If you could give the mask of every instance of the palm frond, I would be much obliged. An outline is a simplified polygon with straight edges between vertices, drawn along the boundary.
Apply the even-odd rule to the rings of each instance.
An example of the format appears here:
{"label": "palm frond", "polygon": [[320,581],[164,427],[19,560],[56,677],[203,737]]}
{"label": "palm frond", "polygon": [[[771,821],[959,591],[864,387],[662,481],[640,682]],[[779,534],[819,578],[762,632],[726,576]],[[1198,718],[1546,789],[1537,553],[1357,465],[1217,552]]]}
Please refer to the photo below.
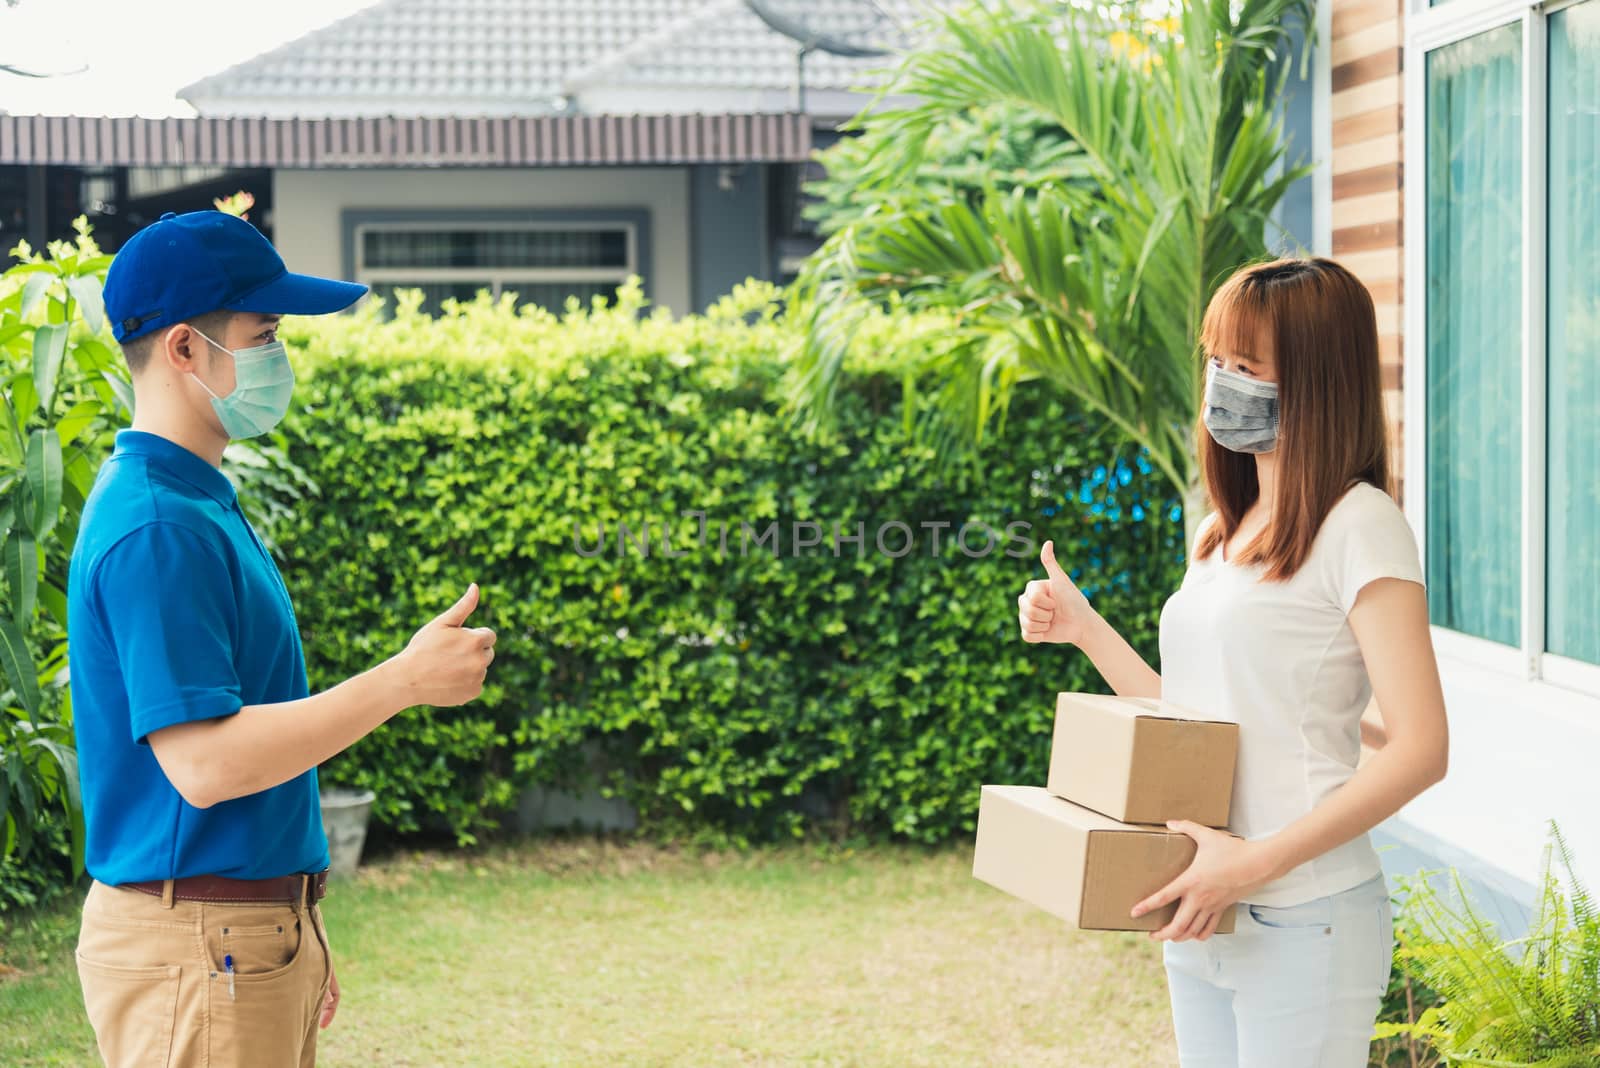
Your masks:
{"label": "palm frond", "polygon": [[[1071,396],[1141,448],[1181,493],[1193,484],[1196,470],[1190,431],[1199,393],[1198,331],[1205,304],[1229,272],[1264,256],[1272,211],[1304,169],[1284,168],[1283,129],[1273,107],[1286,75],[1285,50],[1295,20],[1309,26],[1310,0],[1194,0],[1171,26],[1123,24],[1094,13],[1042,3],[996,10],[980,4],[943,17],[935,41],[909,55],[892,80],[892,92],[916,103],[861,118],[861,142],[840,155],[857,167],[871,205],[839,226],[796,283],[794,305],[808,327],[806,343],[796,355],[792,400],[803,422],[821,419],[848,354],[857,309],[896,296],[909,307],[950,311],[959,339],[929,373],[948,375],[950,387],[916,391],[918,405],[951,406],[950,419],[928,421],[983,437],[1021,383],[1037,381]],[[975,129],[996,115],[1059,135],[1006,144],[1048,145],[1050,163],[954,180],[951,170],[928,172],[929,151],[952,129]]]}

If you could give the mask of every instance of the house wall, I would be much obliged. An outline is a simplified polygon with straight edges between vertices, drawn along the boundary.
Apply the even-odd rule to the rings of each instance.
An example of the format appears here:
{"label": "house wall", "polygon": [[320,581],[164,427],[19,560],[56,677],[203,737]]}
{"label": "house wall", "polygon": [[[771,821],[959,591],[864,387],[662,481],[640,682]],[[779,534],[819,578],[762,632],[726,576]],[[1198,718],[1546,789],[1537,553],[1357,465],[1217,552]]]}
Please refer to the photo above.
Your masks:
{"label": "house wall", "polygon": [[280,170],[273,173],[273,232],[275,245],[294,270],[338,276],[345,270],[343,212],[394,209],[571,211],[575,215],[591,209],[634,209],[649,213],[651,262],[640,264],[647,293],[654,302],[680,313],[691,310],[692,251],[689,168],[618,168],[321,170],[313,171]]}
{"label": "house wall", "polygon": [[1382,382],[1390,424],[1394,471],[1399,481],[1404,459],[1401,382],[1403,361],[1402,319],[1401,110],[1402,0],[1332,0],[1330,53],[1332,141],[1332,254],[1366,284],[1373,297],[1378,320]]}
{"label": "house wall", "polygon": [[769,233],[769,183],[772,164],[747,164],[743,165],[699,165],[691,169],[691,254],[694,265],[690,310],[699,312],[750,277],[772,278]]}
{"label": "house wall", "polygon": [[[1461,871],[1488,912],[1511,936],[1520,932],[1539,877],[1548,821],[1558,821],[1577,855],[1580,874],[1592,888],[1600,883],[1600,789],[1593,768],[1600,746],[1600,698],[1504,672],[1453,635],[1439,633],[1439,660],[1451,730],[1451,764],[1446,780],[1420,796],[1375,834],[1390,875],[1450,867]],[[1415,123],[1425,121],[1421,101],[1406,101],[1402,73],[1405,39],[1402,0],[1323,0],[1331,6],[1331,32],[1324,47],[1331,80],[1331,196],[1332,254],[1358,274],[1372,292],[1377,310],[1383,378],[1397,473],[1404,472],[1405,433],[1418,448],[1423,427],[1407,427],[1403,420],[1403,300],[1424,298],[1423,280],[1403,278],[1403,123],[1408,103]],[[1418,498],[1407,503],[1411,513],[1425,506]]]}

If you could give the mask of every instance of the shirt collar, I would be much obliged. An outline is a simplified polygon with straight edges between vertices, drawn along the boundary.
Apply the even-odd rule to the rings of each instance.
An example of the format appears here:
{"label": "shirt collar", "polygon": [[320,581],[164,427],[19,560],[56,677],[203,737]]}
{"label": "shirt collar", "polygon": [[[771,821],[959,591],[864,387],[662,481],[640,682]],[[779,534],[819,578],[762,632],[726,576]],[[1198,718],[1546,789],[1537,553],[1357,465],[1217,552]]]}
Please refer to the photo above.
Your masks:
{"label": "shirt collar", "polygon": [[185,482],[216,500],[227,508],[236,502],[236,491],[230,480],[218,469],[202,458],[170,440],[155,434],[133,430],[122,430],[117,433],[114,456],[130,455],[144,457],[149,462],[163,471]]}

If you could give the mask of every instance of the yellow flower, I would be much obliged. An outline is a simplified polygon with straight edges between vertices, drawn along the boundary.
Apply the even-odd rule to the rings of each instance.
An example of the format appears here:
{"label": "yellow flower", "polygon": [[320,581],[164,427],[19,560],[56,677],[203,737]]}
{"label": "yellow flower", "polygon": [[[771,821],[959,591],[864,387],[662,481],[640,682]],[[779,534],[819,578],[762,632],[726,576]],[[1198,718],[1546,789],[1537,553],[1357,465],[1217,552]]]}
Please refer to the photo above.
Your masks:
{"label": "yellow flower", "polygon": [[1133,58],[1137,58],[1147,51],[1147,45],[1138,37],[1125,31],[1114,31],[1107,40],[1113,52]]}

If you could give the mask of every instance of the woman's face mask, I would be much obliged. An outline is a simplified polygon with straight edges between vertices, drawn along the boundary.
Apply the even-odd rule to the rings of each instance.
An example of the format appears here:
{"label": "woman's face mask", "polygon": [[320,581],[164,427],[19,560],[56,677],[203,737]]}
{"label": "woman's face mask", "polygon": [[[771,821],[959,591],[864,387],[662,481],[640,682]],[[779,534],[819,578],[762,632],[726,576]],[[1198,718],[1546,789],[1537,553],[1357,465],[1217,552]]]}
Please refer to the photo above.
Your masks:
{"label": "woman's face mask", "polygon": [[248,439],[267,433],[276,427],[288,411],[296,379],[282,342],[276,341],[247,349],[229,350],[196,329],[198,334],[216,348],[231,355],[235,365],[235,387],[228,395],[219,397],[196,375],[196,379],[212,398],[212,405],[230,439]]}
{"label": "woman's face mask", "polygon": [[1213,362],[1208,367],[1202,419],[1212,438],[1222,447],[1238,453],[1259,454],[1272,452],[1277,447],[1279,432],[1279,402],[1277,385],[1224,369]]}

